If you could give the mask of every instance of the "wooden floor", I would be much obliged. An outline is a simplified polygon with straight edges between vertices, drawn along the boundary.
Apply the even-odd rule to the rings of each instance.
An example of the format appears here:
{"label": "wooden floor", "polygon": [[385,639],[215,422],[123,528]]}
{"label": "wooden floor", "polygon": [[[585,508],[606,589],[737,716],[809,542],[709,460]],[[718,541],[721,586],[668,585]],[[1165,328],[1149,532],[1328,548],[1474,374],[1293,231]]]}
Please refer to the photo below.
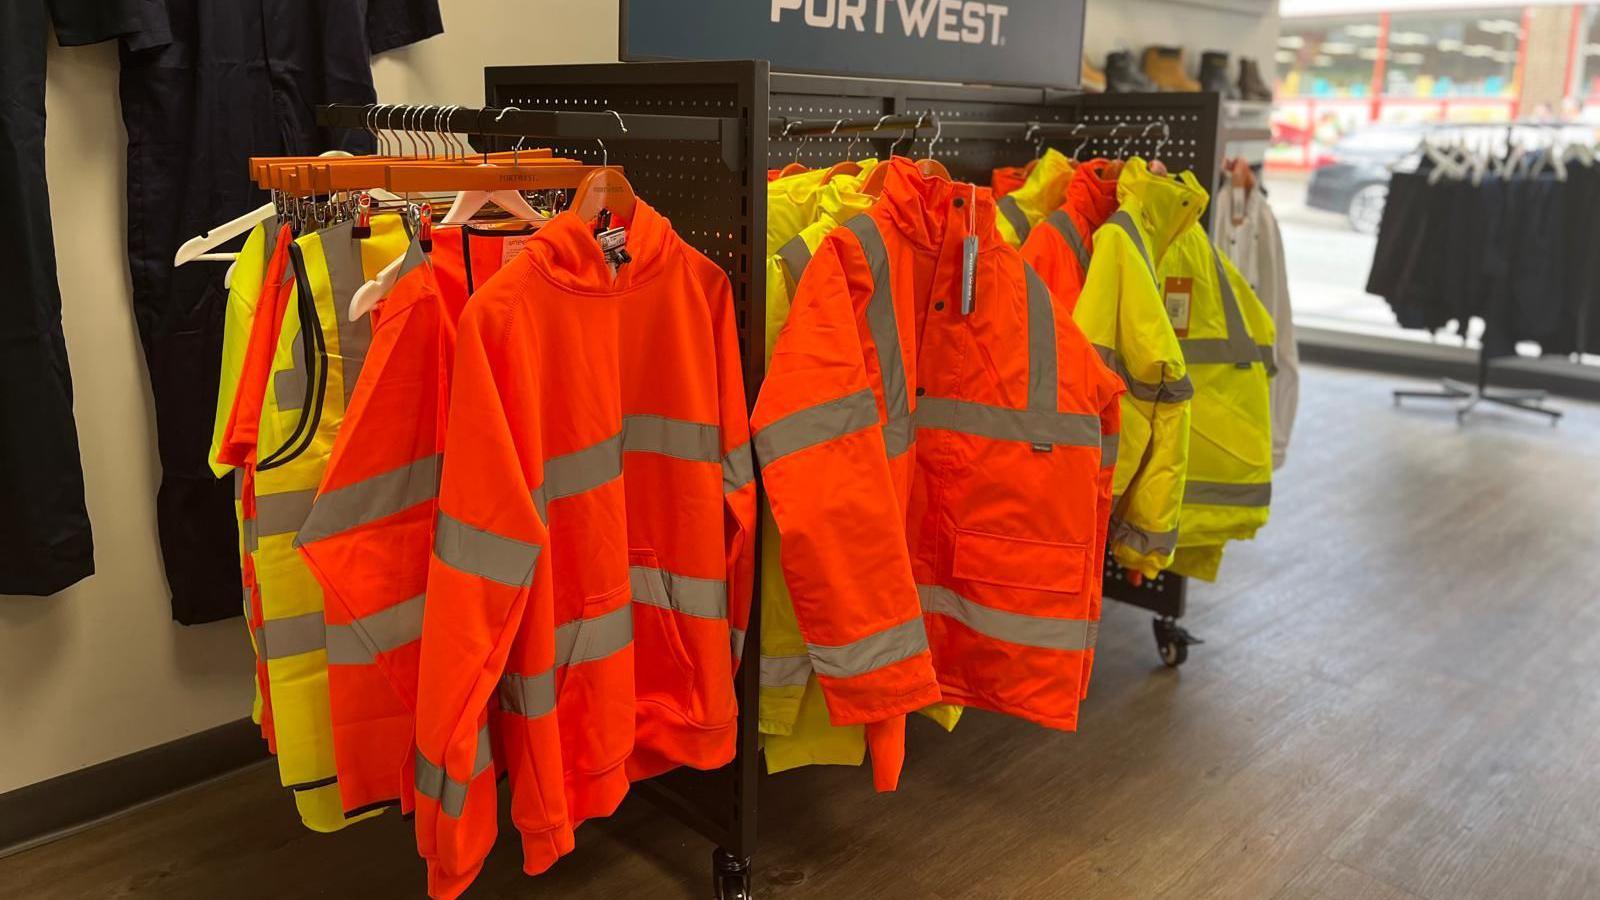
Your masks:
{"label": "wooden floor", "polygon": [[[1460,429],[1446,405],[1391,409],[1388,377],[1314,368],[1305,373],[1301,420],[1289,466],[1279,473],[1272,524],[1255,543],[1231,549],[1220,584],[1194,590],[1189,627],[1207,640],[1178,672],[1158,666],[1147,615],[1108,603],[1099,666],[1079,734],[1063,735],[989,714],[970,714],[952,736],[916,720],[902,791],[877,797],[864,770],[812,769],[763,781],[757,897],[951,900],[955,898],[1445,900],[1600,897],[1600,409],[1572,405],[1559,429],[1514,413],[1485,412]],[[303,832],[269,768],[259,767],[0,863],[0,897],[381,898],[420,896],[424,882],[408,824],[392,814],[329,837]],[[540,879],[522,877],[517,843],[503,838],[469,898],[706,898],[708,845],[636,797],[615,818],[583,827],[577,851]]]}

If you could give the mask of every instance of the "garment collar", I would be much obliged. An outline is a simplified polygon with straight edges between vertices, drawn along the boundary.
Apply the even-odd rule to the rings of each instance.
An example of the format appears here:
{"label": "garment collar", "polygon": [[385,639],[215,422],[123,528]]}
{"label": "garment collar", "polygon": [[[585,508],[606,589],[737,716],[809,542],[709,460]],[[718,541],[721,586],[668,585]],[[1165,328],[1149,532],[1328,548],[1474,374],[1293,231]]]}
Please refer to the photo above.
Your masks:
{"label": "garment collar", "polygon": [[614,220],[612,226],[626,229],[626,249],[631,259],[613,275],[590,225],[570,211],[559,214],[542,228],[528,245],[535,265],[557,284],[575,291],[595,293],[615,293],[632,289],[655,277],[664,267],[671,249],[669,239],[672,233],[670,222],[641,199],[637,201],[632,221]]}
{"label": "garment collar", "polygon": [[1008,195],[1029,215],[1030,221],[1036,221],[1061,205],[1064,199],[1076,165],[1073,161],[1058,151],[1049,148],[1039,159],[1023,185]]}
{"label": "garment collar", "polygon": [[1118,173],[1110,160],[1098,159],[1077,166],[1067,187],[1065,206],[1078,211],[1090,221],[1091,227],[1096,227],[1107,220],[1118,208]]}
{"label": "garment collar", "polygon": [[896,157],[879,165],[886,168],[882,190],[873,210],[883,209],[883,213],[902,235],[921,248],[937,252],[951,240],[960,241],[970,234],[978,235],[981,252],[1004,244],[995,226],[995,207],[992,192],[942,178],[923,176],[909,159]]}
{"label": "garment collar", "polygon": [[1186,171],[1174,176],[1153,175],[1144,159],[1134,158],[1125,163],[1118,181],[1117,194],[1119,202],[1152,237],[1151,252],[1158,263],[1176,237],[1199,221],[1209,199],[1208,194],[1191,172]]}

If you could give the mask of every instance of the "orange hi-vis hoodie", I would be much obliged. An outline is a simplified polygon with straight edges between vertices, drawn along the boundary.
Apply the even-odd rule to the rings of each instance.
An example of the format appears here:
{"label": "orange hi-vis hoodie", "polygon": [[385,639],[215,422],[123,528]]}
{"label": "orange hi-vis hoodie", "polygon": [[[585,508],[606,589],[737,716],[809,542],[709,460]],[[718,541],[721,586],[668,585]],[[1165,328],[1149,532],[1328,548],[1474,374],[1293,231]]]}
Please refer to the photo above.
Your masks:
{"label": "orange hi-vis hoodie", "polygon": [[437,225],[429,255],[414,239],[392,291],[374,308],[372,342],[313,507],[298,535],[297,546],[323,588],[331,716],[341,799],[347,814],[398,800],[403,812],[414,808],[413,758],[418,659],[458,321],[472,288],[485,282],[528,237]]}
{"label": "orange hi-vis hoodie", "polygon": [[[996,232],[993,196],[970,185],[921,176],[908,160],[891,160],[878,202],[825,237],[806,269],[762,386],[753,419],[757,460],[782,540],[781,563],[808,652],[835,725],[867,723],[898,730],[903,748],[903,715],[940,701],[1001,711],[1064,730],[1076,727],[1083,653],[1094,643],[1099,580],[1094,577],[1108,511],[1121,386],[1047,289]],[[892,787],[898,767],[890,737],[868,731],[878,787]],[[977,237],[973,309],[963,314],[963,246],[968,235]]]}
{"label": "orange hi-vis hoodie", "polygon": [[[745,629],[752,593],[755,490],[732,292],[724,272],[677,236],[667,221],[642,201],[625,227],[628,260],[613,272],[588,225],[569,212],[552,219],[470,302],[460,324],[420,659],[416,750],[417,835],[435,897],[456,897],[474,878],[496,837],[495,752],[510,777],[513,822],[521,833],[525,871],[537,875],[572,847],[576,824],[614,811],[631,781],[677,765],[713,769],[731,760],[737,739],[733,641]],[[491,752],[490,717],[498,725]]]}
{"label": "orange hi-vis hoodie", "polygon": [[1101,158],[1077,166],[1070,180],[1062,206],[1048,215],[1039,227],[1033,229],[1021,250],[1024,259],[1039,274],[1058,301],[1064,303],[1069,314],[1076,306],[1093,252],[1093,235],[1118,208],[1117,186],[1121,165]]}

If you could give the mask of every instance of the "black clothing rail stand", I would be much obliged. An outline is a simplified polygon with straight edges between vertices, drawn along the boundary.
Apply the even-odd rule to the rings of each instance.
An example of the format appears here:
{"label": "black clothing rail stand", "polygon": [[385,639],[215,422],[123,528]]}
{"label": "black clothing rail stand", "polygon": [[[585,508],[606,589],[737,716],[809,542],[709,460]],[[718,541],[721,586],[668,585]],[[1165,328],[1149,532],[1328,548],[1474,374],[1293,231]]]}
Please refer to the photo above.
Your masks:
{"label": "black clothing rail stand", "polygon": [[1397,389],[1393,391],[1394,405],[1399,406],[1403,399],[1449,400],[1457,402],[1456,416],[1458,423],[1464,423],[1468,415],[1481,403],[1491,403],[1545,416],[1553,427],[1563,416],[1563,412],[1543,405],[1549,393],[1544,390],[1530,389],[1493,388],[1488,384],[1492,360],[1486,347],[1479,350],[1477,385],[1450,378],[1442,379],[1440,389],[1432,391]]}
{"label": "black clothing rail stand", "polygon": [[[1027,161],[1049,146],[1085,157],[1157,154],[1171,169],[1210,173],[1213,189],[1221,171],[1220,99],[1214,94],[1090,95],[1052,88],[917,84],[852,78],[773,74],[764,60],[490,67],[485,70],[485,109],[430,110],[396,120],[423,134],[443,130],[478,136],[482,149],[508,149],[522,136],[567,157],[621,165],[638,194],[672,221],[678,234],[725,269],[733,286],[744,359],[747,399],[755,402],[764,366],[766,169],[795,161],[823,166],[853,155],[913,154],[909,140],[921,141],[921,156],[937,133],[933,154],[959,179],[988,184],[991,169]],[[637,785],[638,791],[716,845],[712,858],[714,896],[720,900],[749,899],[757,810],[760,603],[753,604],[736,684],[739,718],[736,758],[714,773],[680,770]],[[1108,562],[1104,595],[1154,611],[1164,659],[1192,641],[1175,623],[1183,613],[1184,579],[1167,574],[1134,587]],[[391,124],[382,106],[326,108],[318,114],[322,125],[355,129]],[[819,121],[834,122],[854,120],[858,127],[824,135]],[[891,115],[876,132],[860,125]]]}

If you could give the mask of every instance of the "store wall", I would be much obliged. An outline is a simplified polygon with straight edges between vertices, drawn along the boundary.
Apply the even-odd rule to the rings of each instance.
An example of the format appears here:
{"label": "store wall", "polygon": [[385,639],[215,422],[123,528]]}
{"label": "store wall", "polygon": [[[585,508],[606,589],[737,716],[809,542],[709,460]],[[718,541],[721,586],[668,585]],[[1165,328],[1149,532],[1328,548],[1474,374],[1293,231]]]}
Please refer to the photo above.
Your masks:
{"label": "store wall", "polygon": [[1275,0],[1089,0],[1086,12],[1085,56],[1098,68],[1103,67],[1107,53],[1119,49],[1132,49],[1136,56],[1149,44],[1184,46],[1191,74],[1197,69],[1200,53],[1211,49],[1230,53],[1230,79],[1237,80],[1237,59],[1242,55],[1255,58],[1261,66],[1266,84],[1272,85],[1279,17]]}
{"label": "store wall", "polygon": [[[249,715],[251,666],[241,620],[185,628],[172,623],[155,529],[154,498],[159,480],[150,390],[133,319],[125,247],[125,141],[118,100],[118,58],[114,45],[64,49],[51,45],[47,87],[47,155],[66,337],[75,390],[75,410],[96,553],[96,575],[50,598],[0,596],[0,793],[191,734]],[[614,5],[578,0],[442,0],[447,34],[385,56],[373,66],[381,99],[392,102],[481,104],[483,65],[615,61],[618,14]]]}

